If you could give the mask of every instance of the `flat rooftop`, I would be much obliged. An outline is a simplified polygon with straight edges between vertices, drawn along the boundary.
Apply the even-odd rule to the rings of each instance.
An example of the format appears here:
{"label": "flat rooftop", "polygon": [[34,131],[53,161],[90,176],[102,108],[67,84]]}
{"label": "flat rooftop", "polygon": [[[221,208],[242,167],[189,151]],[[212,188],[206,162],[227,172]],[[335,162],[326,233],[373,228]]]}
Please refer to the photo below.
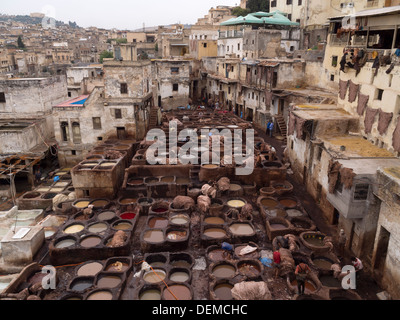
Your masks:
{"label": "flat rooftop", "polygon": [[383,168],[382,170],[389,175],[397,179],[400,179],[400,159],[388,159],[377,158],[373,159],[363,159],[341,160],[337,161],[342,164],[344,168],[351,168],[355,174],[360,175],[373,175],[377,173],[378,168]]}
{"label": "flat rooftop", "polygon": [[297,116],[303,119],[310,120],[325,120],[329,121],[334,120],[342,120],[340,119],[347,120],[358,119],[358,117],[352,115],[343,109],[334,105],[328,104],[306,104],[302,105],[296,105],[293,113]]}

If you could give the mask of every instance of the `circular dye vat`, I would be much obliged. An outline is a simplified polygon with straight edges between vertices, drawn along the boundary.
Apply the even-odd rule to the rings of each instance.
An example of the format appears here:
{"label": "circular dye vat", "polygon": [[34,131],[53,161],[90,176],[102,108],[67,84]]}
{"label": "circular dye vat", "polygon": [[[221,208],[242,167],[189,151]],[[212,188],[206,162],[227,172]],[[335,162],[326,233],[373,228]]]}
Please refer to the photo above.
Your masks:
{"label": "circular dye vat", "polygon": [[183,260],[176,260],[174,261],[170,262],[171,266],[176,267],[187,268],[191,268],[191,263],[187,262],[189,261]]}
{"label": "circular dye vat", "polygon": [[238,263],[238,270],[241,274],[246,276],[249,277],[256,277],[260,275],[261,271],[260,267],[256,263],[246,262],[242,262]]}
{"label": "circular dye vat", "polygon": [[219,217],[208,217],[204,219],[204,222],[208,224],[221,225],[223,225],[225,222],[225,220]]}
{"label": "circular dye vat", "polygon": [[324,238],[323,236],[313,235],[305,235],[303,238],[307,243],[317,247],[323,247],[325,245],[324,242]]}
{"label": "circular dye vat", "polygon": [[226,231],[220,228],[207,228],[209,229],[205,229],[203,234],[208,237],[215,239],[220,239],[226,237]]}
{"label": "circular dye vat", "polygon": [[246,245],[239,245],[241,246],[237,246],[234,251],[235,251],[236,256],[240,257],[253,258],[258,258],[259,254],[257,250],[243,255],[240,254],[242,249],[246,248],[248,246]]}
{"label": "circular dye vat", "polygon": [[173,271],[170,276],[169,279],[174,282],[180,283],[188,281],[190,278],[189,274],[187,272],[183,271]]}
{"label": "circular dye vat", "polygon": [[143,183],[143,179],[131,179],[128,181],[128,185],[135,186],[142,185]]}
{"label": "circular dye vat", "polygon": [[128,231],[126,230],[131,230],[132,228],[132,224],[127,222],[119,222],[115,224],[114,224],[113,228],[117,230]]}
{"label": "circular dye vat", "polygon": [[74,206],[77,208],[83,209],[88,207],[88,206],[90,202],[91,201],[79,201],[75,203],[74,202]]}
{"label": "circular dye vat", "polygon": [[173,216],[170,220],[171,223],[177,225],[187,225],[189,222],[190,221],[188,216],[186,215],[181,214]]}
{"label": "circular dye vat", "polygon": [[227,264],[222,264],[217,266],[212,269],[212,274],[217,277],[220,278],[229,278],[233,277],[236,273],[236,270],[234,266]]}
{"label": "circular dye vat", "polygon": [[187,237],[187,231],[179,231],[175,230],[167,233],[167,239],[170,240],[178,241],[185,240]]}
{"label": "circular dye vat", "polygon": [[90,236],[85,238],[80,242],[80,244],[81,246],[87,248],[95,247],[96,246],[100,244],[102,240],[100,237],[94,236]]}
{"label": "circular dye vat", "polygon": [[293,208],[297,206],[297,201],[289,198],[284,198],[286,199],[281,199],[280,198],[279,203],[286,208]]}
{"label": "circular dye vat", "polygon": [[126,212],[128,213],[123,213],[120,217],[121,219],[126,220],[131,220],[135,219],[136,215],[136,213]]}
{"label": "circular dye vat", "polygon": [[169,300],[176,301],[176,299],[181,300],[191,300],[192,298],[192,294],[189,288],[183,285],[176,284],[178,285],[172,285],[167,288],[164,289],[163,295],[163,299],[165,300]]}
{"label": "circular dye vat", "polygon": [[224,284],[219,284],[214,287],[214,292],[218,300],[232,300],[232,296],[231,291],[233,289],[233,285],[232,285],[228,283],[222,283]]}
{"label": "circular dye vat", "polygon": [[232,224],[229,228],[233,235],[246,236],[254,234],[254,230],[251,226],[251,225],[244,223],[234,223],[236,224]]}
{"label": "circular dye vat", "polygon": [[145,282],[154,284],[155,283],[159,283],[165,280],[166,276],[166,272],[164,270],[158,269],[154,269],[149,271],[148,272],[147,270],[143,276],[143,278]]}
{"label": "circular dye vat", "polygon": [[231,200],[227,202],[227,204],[229,207],[236,208],[241,208],[247,204],[243,201],[241,200]]}
{"label": "circular dye vat", "polygon": [[263,199],[262,198],[261,203],[264,207],[273,208],[275,208],[278,204],[278,202],[276,200],[272,199]]}
{"label": "circular dye vat", "polygon": [[125,199],[121,199],[120,202],[119,200],[120,204],[124,205],[128,205],[135,204],[137,201],[137,199],[133,198],[123,198]]}
{"label": "circular dye vat", "polygon": [[168,219],[163,217],[154,217],[149,220],[148,225],[151,228],[155,229],[159,228],[162,229],[167,227],[169,223]]}
{"label": "circular dye vat", "polygon": [[82,292],[84,291],[93,285],[93,279],[86,278],[84,279],[77,279],[72,282],[70,286],[70,290]]}
{"label": "circular dye vat", "polygon": [[147,289],[149,290],[144,290],[139,296],[139,300],[148,301],[162,300],[161,299],[161,294],[160,290],[154,289]]}
{"label": "circular dye vat", "polygon": [[168,208],[162,207],[153,207],[155,208],[151,208],[151,211],[155,213],[160,213],[158,214],[166,213],[168,210]]}
{"label": "circular dye vat", "polygon": [[124,262],[119,261],[115,261],[117,262],[112,263],[107,266],[105,270],[111,272],[122,272],[126,271],[129,267],[129,264]]}
{"label": "circular dye vat", "polygon": [[104,223],[97,223],[88,227],[88,231],[92,233],[100,233],[106,231],[108,229],[108,225]]}
{"label": "circular dye vat", "polygon": [[90,203],[92,205],[96,208],[100,208],[105,206],[109,204],[109,201],[107,200],[103,200],[99,199],[101,200],[96,200]]}
{"label": "circular dye vat", "polygon": [[[305,290],[304,292],[309,294],[314,292],[316,291],[316,287],[311,282],[307,281],[305,281]],[[291,286],[297,288],[297,280],[295,280],[291,282]]]}
{"label": "circular dye vat", "polygon": [[91,262],[93,263],[88,263],[82,266],[78,269],[77,274],[79,276],[94,276],[102,270],[103,266],[101,263],[97,262]]}
{"label": "circular dye vat", "polygon": [[152,243],[160,243],[165,241],[164,235],[163,231],[159,230],[149,230],[144,233],[143,240]]}
{"label": "circular dye vat", "polygon": [[230,184],[230,186],[229,191],[233,192],[241,190],[242,188],[240,185],[236,184]]}
{"label": "circular dye vat", "polygon": [[67,248],[72,246],[76,244],[76,240],[74,239],[65,239],[60,241],[55,244],[55,248],[61,249],[63,248]]}
{"label": "circular dye vat", "polygon": [[97,280],[97,287],[100,288],[115,288],[120,285],[122,281],[120,277],[116,276],[108,275],[110,276],[104,276]]}
{"label": "circular dye vat", "polygon": [[224,261],[232,258],[231,254],[229,251],[222,249],[216,249],[214,250],[213,250],[208,253],[208,257],[210,260],[215,262]]}
{"label": "circular dye vat", "polygon": [[115,212],[109,211],[105,211],[107,212],[103,212],[99,214],[98,214],[97,218],[99,219],[97,220],[104,221],[109,221],[116,217],[116,216]]}
{"label": "circular dye vat", "polygon": [[113,297],[111,292],[107,291],[97,291],[88,295],[87,300],[97,300],[95,301],[104,300],[112,300]]}
{"label": "circular dye vat", "polygon": [[69,234],[73,234],[81,232],[84,228],[84,226],[80,224],[74,224],[64,229],[64,233]]}
{"label": "circular dye vat", "polygon": [[333,262],[328,259],[321,257],[317,257],[312,260],[315,265],[319,268],[325,270],[331,270],[331,265],[332,267]]}

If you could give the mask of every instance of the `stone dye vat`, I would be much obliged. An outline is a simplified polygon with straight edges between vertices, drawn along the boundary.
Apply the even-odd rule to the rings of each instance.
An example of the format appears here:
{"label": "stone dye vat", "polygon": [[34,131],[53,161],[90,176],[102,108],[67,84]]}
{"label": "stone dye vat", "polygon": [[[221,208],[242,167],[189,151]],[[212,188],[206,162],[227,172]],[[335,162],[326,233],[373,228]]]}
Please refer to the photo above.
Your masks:
{"label": "stone dye vat", "polygon": [[230,279],[236,276],[237,274],[237,270],[236,265],[226,262],[219,262],[215,263],[212,263],[209,268],[209,274],[211,278],[216,279]]}
{"label": "stone dye vat", "polygon": [[241,275],[247,278],[245,279],[254,280],[261,279],[261,275],[263,274],[263,270],[264,270],[263,266],[259,260],[242,260],[237,263],[237,269],[240,275]]}
{"label": "stone dye vat", "polygon": [[232,288],[233,290],[234,284],[228,280],[219,280],[210,284],[210,299],[213,300],[233,300],[232,294],[231,292]]}
{"label": "stone dye vat", "polygon": [[229,229],[232,237],[234,238],[236,237],[242,239],[250,239],[255,237],[256,233],[255,234],[255,229],[252,223],[242,222],[235,222],[231,224],[230,223]]}
{"label": "stone dye vat", "polygon": [[138,300],[149,301],[154,301],[161,300],[161,289],[159,286],[151,285],[146,285],[141,288],[140,289],[138,297]]}
{"label": "stone dye vat", "polygon": [[190,285],[183,283],[171,283],[168,287],[164,287],[162,294],[162,300],[169,300],[174,301],[179,300],[192,300],[193,298],[193,290]]}
{"label": "stone dye vat", "polygon": [[295,235],[299,235],[304,232],[309,231],[315,231],[317,228],[315,224],[312,220],[305,217],[291,217],[293,218],[288,218],[293,227],[292,233]]}
{"label": "stone dye vat", "polygon": [[293,197],[289,197],[285,196],[286,197],[278,197],[278,201],[281,206],[285,209],[293,209],[299,207],[299,203],[297,199]]}
{"label": "stone dye vat", "polygon": [[283,236],[287,234],[291,233],[292,227],[291,223],[287,220],[283,218],[279,217],[274,217],[276,218],[270,218],[266,220],[266,227],[267,235],[270,241],[272,241],[275,237],[279,236]]}
{"label": "stone dye vat", "polygon": [[272,185],[273,189],[274,187],[275,192],[278,196],[285,195],[289,194],[293,192],[293,186],[290,182],[286,181],[282,182],[273,182]]}
{"label": "stone dye vat", "polygon": [[170,216],[169,223],[170,225],[182,227],[189,227],[190,223],[190,216],[186,214],[175,214]]}
{"label": "stone dye vat", "polygon": [[143,215],[148,215],[150,207],[154,204],[154,199],[150,198],[139,198],[137,202],[140,208],[140,214]]}
{"label": "stone dye vat", "polygon": [[301,234],[300,234],[299,238],[302,244],[306,247],[311,250],[315,253],[324,253],[329,251],[330,250],[330,246],[326,245],[324,240],[326,236],[327,235],[321,234],[323,233],[317,232],[308,231]]}
{"label": "stone dye vat", "polygon": [[233,259],[233,256],[231,252],[226,250],[222,249],[220,245],[214,245],[207,248],[207,252],[206,257],[208,264],[210,264],[229,260]]}
{"label": "stone dye vat", "polygon": [[[246,244],[238,244],[234,246],[234,255],[235,259],[259,259],[260,255],[259,248],[256,243],[252,242],[250,242]],[[251,250],[248,249],[251,248]]]}

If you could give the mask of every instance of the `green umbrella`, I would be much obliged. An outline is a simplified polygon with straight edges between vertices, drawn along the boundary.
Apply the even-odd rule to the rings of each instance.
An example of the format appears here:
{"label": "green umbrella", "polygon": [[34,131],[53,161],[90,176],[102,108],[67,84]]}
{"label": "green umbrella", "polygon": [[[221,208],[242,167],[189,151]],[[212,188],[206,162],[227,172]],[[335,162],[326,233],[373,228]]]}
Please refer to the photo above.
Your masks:
{"label": "green umbrella", "polygon": [[278,25],[293,26],[297,26],[301,25],[299,23],[290,21],[288,18],[281,14],[276,12],[274,12],[273,16],[261,18],[265,24]]}

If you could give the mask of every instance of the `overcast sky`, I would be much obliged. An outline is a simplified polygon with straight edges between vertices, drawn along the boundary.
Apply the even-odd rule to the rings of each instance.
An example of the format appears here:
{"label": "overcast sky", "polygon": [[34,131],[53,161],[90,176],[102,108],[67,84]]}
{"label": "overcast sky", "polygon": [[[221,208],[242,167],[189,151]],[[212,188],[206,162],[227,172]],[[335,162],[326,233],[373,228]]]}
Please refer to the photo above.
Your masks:
{"label": "overcast sky", "polygon": [[64,22],[75,21],[79,26],[84,27],[94,26],[106,28],[129,29],[135,29],[142,28],[144,22],[147,27],[177,23],[190,24],[194,23],[200,18],[207,14],[209,9],[221,5],[233,6],[240,4],[240,0],[132,0],[71,0],[67,1],[41,0],[0,0],[0,13],[18,15],[22,15],[29,14],[33,12],[52,13],[48,15]]}

